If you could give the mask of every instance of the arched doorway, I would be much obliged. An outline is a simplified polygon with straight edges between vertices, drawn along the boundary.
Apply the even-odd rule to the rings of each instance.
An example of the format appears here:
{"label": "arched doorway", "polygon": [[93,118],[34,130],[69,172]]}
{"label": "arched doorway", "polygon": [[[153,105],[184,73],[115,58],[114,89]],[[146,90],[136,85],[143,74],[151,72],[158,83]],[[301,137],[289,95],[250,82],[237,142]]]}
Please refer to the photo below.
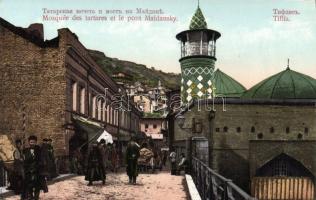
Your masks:
{"label": "arched doorway", "polygon": [[254,178],[252,178],[251,187],[251,194],[259,200],[275,200],[279,199],[290,200],[314,200],[314,182],[313,184],[314,177],[312,173],[301,163],[295,159],[285,154],[280,154],[262,166],[257,170]]}

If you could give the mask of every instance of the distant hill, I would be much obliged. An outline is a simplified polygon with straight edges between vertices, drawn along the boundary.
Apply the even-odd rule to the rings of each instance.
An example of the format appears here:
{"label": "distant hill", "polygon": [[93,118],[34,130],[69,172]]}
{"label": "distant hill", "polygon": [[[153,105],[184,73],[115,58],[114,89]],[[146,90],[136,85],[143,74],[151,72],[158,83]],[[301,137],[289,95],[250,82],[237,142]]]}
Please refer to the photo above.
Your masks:
{"label": "distant hill", "polygon": [[131,76],[132,78],[131,80],[127,80],[127,82],[135,83],[137,81],[141,82],[144,85],[151,87],[157,87],[159,79],[163,86],[167,88],[172,90],[181,88],[180,87],[181,74],[167,73],[160,70],[156,70],[154,67],[149,68],[144,65],[135,63],[128,61],[120,60],[116,58],[112,58],[108,57],[102,52],[94,50],[89,50],[89,52],[92,57],[103,69],[107,74],[111,76],[117,73],[122,72]]}

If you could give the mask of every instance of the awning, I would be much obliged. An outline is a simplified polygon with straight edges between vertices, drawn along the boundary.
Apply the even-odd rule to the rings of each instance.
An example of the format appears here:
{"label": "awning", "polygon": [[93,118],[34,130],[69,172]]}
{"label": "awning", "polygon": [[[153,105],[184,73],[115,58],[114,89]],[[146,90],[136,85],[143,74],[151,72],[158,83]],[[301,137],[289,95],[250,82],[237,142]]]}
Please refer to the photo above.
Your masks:
{"label": "awning", "polygon": [[102,138],[103,139],[104,139],[106,143],[106,144],[111,143],[112,144],[113,143],[113,139],[112,135],[105,130],[104,130],[101,135],[97,138],[97,141],[100,142]]}
{"label": "awning", "polygon": [[86,119],[82,117],[76,116],[74,114],[73,119],[73,121],[75,125],[75,127],[86,133],[86,135],[82,135],[80,136],[89,143],[96,141],[97,138],[102,134],[104,130],[102,126],[97,123],[90,120]]}

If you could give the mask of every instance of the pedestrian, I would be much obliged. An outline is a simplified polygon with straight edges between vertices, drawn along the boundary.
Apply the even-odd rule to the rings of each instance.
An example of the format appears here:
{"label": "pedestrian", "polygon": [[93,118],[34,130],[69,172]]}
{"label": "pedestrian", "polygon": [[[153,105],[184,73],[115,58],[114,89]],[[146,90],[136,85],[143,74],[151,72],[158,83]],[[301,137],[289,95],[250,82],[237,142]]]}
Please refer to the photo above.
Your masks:
{"label": "pedestrian", "polygon": [[138,175],[137,162],[139,155],[140,155],[139,150],[139,145],[136,143],[134,138],[131,138],[131,139],[127,146],[126,153],[126,157],[127,169],[126,167],[127,174],[129,178],[129,182],[131,185],[131,183],[135,185],[136,183],[136,179]]}
{"label": "pedestrian", "polygon": [[24,162],[23,164],[25,176],[23,183],[23,189],[22,196],[21,194],[22,199],[32,199],[37,200],[39,199],[40,189],[41,189],[40,182],[39,171],[40,161],[40,150],[41,152],[40,148],[37,144],[37,137],[33,135],[30,135],[28,139],[29,147],[24,149],[23,152],[24,158]]}
{"label": "pedestrian", "polygon": [[93,143],[92,145],[92,149],[90,151],[88,156],[87,173],[85,177],[85,180],[89,181],[88,186],[91,186],[93,183],[93,181],[97,181],[102,180],[102,184],[105,184],[105,174],[103,173],[102,164],[102,158],[97,143]]}
{"label": "pedestrian", "polygon": [[177,169],[178,173],[179,175],[183,169],[186,173],[187,169],[187,161],[184,153],[181,153],[180,157],[180,161],[178,165],[178,171]]}
{"label": "pedestrian", "polygon": [[45,193],[48,192],[47,181],[50,175],[49,172],[50,159],[49,156],[49,150],[48,139],[44,137],[43,142],[40,148],[40,154],[39,171],[39,177],[40,189],[42,189]]}
{"label": "pedestrian", "polygon": [[52,140],[50,137],[47,142],[48,144],[49,162],[48,166],[49,176],[49,180],[50,180],[57,177],[58,175],[56,168],[56,164],[54,152],[54,149],[52,145]]}
{"label": "pedestrian", "polygon": [[119,157],[118,152],[116,148],[116,145],[114,144],[108,143],[108,155],[109,167],[111,170],[111,171],[116,173],[118,171],[119,165]]}
{"label": "pedestrian", "polygon": [[104,180],[106,180],[106,175],[107,159],[107,152],[106,141],[103,139],[101,139],[99,144],[98,146],[101,158],[101,168],[102,176],[104,176]]}
{"label": "pedestrian", "polygon": [[16,149],[13,154],[14,161],[13,166],[12,182],[10,183],[12,188],[13,191],[14,189],[15,194],[21,194],[22,190],[23,181],[24,177],[23,162],[24,159],[23,156],[22,141],[19,139],[18,138],[15,142],[16,146]]}
{"label": "pedestrian", "polygon": [[176,175],[177,168],[176,163],[176,153],[172,147],[171,152],[169,156],[171,165],[171,175]]}
{"label": "pedestrian", "polygon": [[83,170],[84,163],[82,154],[79,147],[77,148],[73,151],[72,161],[72,165],[73,169],[72,171],[76,174],[80,175],[84,174],[84,168]]}

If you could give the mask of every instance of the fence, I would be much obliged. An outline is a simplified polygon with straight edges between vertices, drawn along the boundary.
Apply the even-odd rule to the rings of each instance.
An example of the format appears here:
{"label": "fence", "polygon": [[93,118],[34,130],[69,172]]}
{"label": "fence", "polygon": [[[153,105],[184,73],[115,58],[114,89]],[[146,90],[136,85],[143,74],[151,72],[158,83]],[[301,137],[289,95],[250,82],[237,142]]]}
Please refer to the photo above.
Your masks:
{"label": "fence", "polygon": [[194,157],[192,157],[191,175],[202,199],[205,200],[257,200],[250,196],[241,189],[230,180],[220,175],[208,167],[208,166],[198,159]]}

